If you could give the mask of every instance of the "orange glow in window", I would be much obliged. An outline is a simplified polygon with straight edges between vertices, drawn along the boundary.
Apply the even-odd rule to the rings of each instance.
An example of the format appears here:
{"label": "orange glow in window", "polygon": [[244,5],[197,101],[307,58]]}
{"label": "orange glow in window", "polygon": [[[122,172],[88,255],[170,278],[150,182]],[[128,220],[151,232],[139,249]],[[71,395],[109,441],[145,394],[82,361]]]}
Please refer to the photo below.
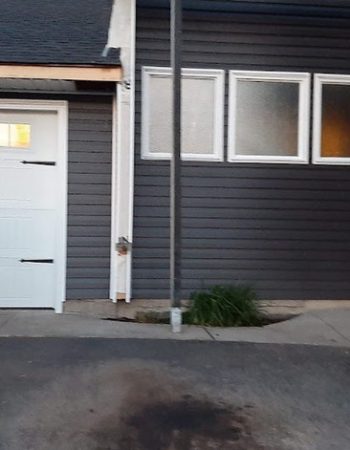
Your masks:
{"label": "orange glow in window", "polygon": [[11,147],[22,148],[28,148],[30,144],[30,125],[26,124],[10,124],[10,145]]}
{"label": "orange glow in window", "polygon": [[31,134],[31,126],[28,124],[8,124],[0,123],[0,147],[21,148],[27,148],[30,146]]}

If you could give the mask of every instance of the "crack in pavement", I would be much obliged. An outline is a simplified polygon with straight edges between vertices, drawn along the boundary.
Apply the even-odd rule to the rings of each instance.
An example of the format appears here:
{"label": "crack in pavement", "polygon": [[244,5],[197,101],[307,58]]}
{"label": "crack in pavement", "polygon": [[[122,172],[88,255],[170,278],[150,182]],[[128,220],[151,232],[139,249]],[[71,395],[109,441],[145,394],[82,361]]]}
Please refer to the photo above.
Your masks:
{"label": "crack in pavement", "polygon": [[331,324],[321,317],[317,315],[314,314],[314,317],[317,317],[319,320],[330,328],[337,334],[344,339],[345,339],[346,342],[350,343],[350,339],[348,338],[344,335],[335,327]]}
{"label": "crack in pavement", "polygon": [[11,321],[11,320],[16,318],[16,314],[11,315],[13,314],[11,314],[4,322],[0,322],[0,332],[1,330],[1,329]]}
{"label": "crack in pavement", "polygon": [[213,341],[217,341],[217,340],[213,334],[205,327],[202,327],[202,328],[209,336]]}

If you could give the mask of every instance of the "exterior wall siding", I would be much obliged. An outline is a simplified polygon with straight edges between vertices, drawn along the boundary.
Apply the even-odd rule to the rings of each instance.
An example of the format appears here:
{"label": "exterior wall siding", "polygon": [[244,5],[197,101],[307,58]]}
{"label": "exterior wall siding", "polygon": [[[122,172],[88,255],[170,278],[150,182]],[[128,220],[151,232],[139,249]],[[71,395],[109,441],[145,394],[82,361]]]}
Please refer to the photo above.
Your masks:
{"label": "exterior wall siding", "polygon": [[69,138],[68,161],[68,224],[67,267],[67,299],[109,299],[110,264],[111,206],[112,129],[112,100],[99,98],[89,99],[78,98],[69,100]]}
{"label": "exterior wall siding", "polygon": [[[243,282],[255,287],[261,299],[350,299],[350,167],[281,164],[184,163],[183,173],[183,296],[188,297],[193,290],[201,289],[217,284]],[[254,9],[254,3],[250,1],[247,10],[233,13],[186,12],[184,19],[184,67],[251,70],[270,70],[336,73],[350,73],[350,7],[320,9],[312,8],[306,16],[296,7],[276,15],[273,9],[259,5],[259,15]],[[137,22],[135,204],[133,267],[133,298],[169,298],[169,162],[140,160],[141,103],[141,69],[142,65],[169,66],[169,11],[138,8]],[[226,73],[226,114],[227,116],[228,77]],[[227,119],[225,115],[225,142],[227,139]]]}

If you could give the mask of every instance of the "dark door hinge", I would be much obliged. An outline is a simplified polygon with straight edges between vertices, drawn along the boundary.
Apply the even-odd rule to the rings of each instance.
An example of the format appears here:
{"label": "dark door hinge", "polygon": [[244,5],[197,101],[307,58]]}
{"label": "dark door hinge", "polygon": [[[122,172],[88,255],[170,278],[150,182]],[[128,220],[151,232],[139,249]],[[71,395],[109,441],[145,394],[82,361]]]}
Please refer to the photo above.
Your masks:
{"label": "dark door hinge", "polygon": [[23,263],[40,263],[51,264],[55,261],[52,259],[21,259],[20,262]]}

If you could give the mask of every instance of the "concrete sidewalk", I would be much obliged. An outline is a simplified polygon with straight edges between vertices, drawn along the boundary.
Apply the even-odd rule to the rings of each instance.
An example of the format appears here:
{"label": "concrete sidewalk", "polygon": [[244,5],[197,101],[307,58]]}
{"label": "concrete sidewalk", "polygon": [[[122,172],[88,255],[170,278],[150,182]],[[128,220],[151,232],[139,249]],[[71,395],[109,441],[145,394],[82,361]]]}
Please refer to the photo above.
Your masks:
{"label": "concrete sidewalk", "polygon": [[184,326],[182,334],[173,334],[168,325],[141,324],[112,321],[86,317],[72,314],[59,314],[46,310],[37,311],[31,310],[0,310],[0,337],[84,337],[117,338],[161,339],[182,340],[204,340],[241,342],[318,345],[350,347],[350,309],[335,309],[333,310],[313,311],[287,321],[260,328],[212,328],[206,327]]}

